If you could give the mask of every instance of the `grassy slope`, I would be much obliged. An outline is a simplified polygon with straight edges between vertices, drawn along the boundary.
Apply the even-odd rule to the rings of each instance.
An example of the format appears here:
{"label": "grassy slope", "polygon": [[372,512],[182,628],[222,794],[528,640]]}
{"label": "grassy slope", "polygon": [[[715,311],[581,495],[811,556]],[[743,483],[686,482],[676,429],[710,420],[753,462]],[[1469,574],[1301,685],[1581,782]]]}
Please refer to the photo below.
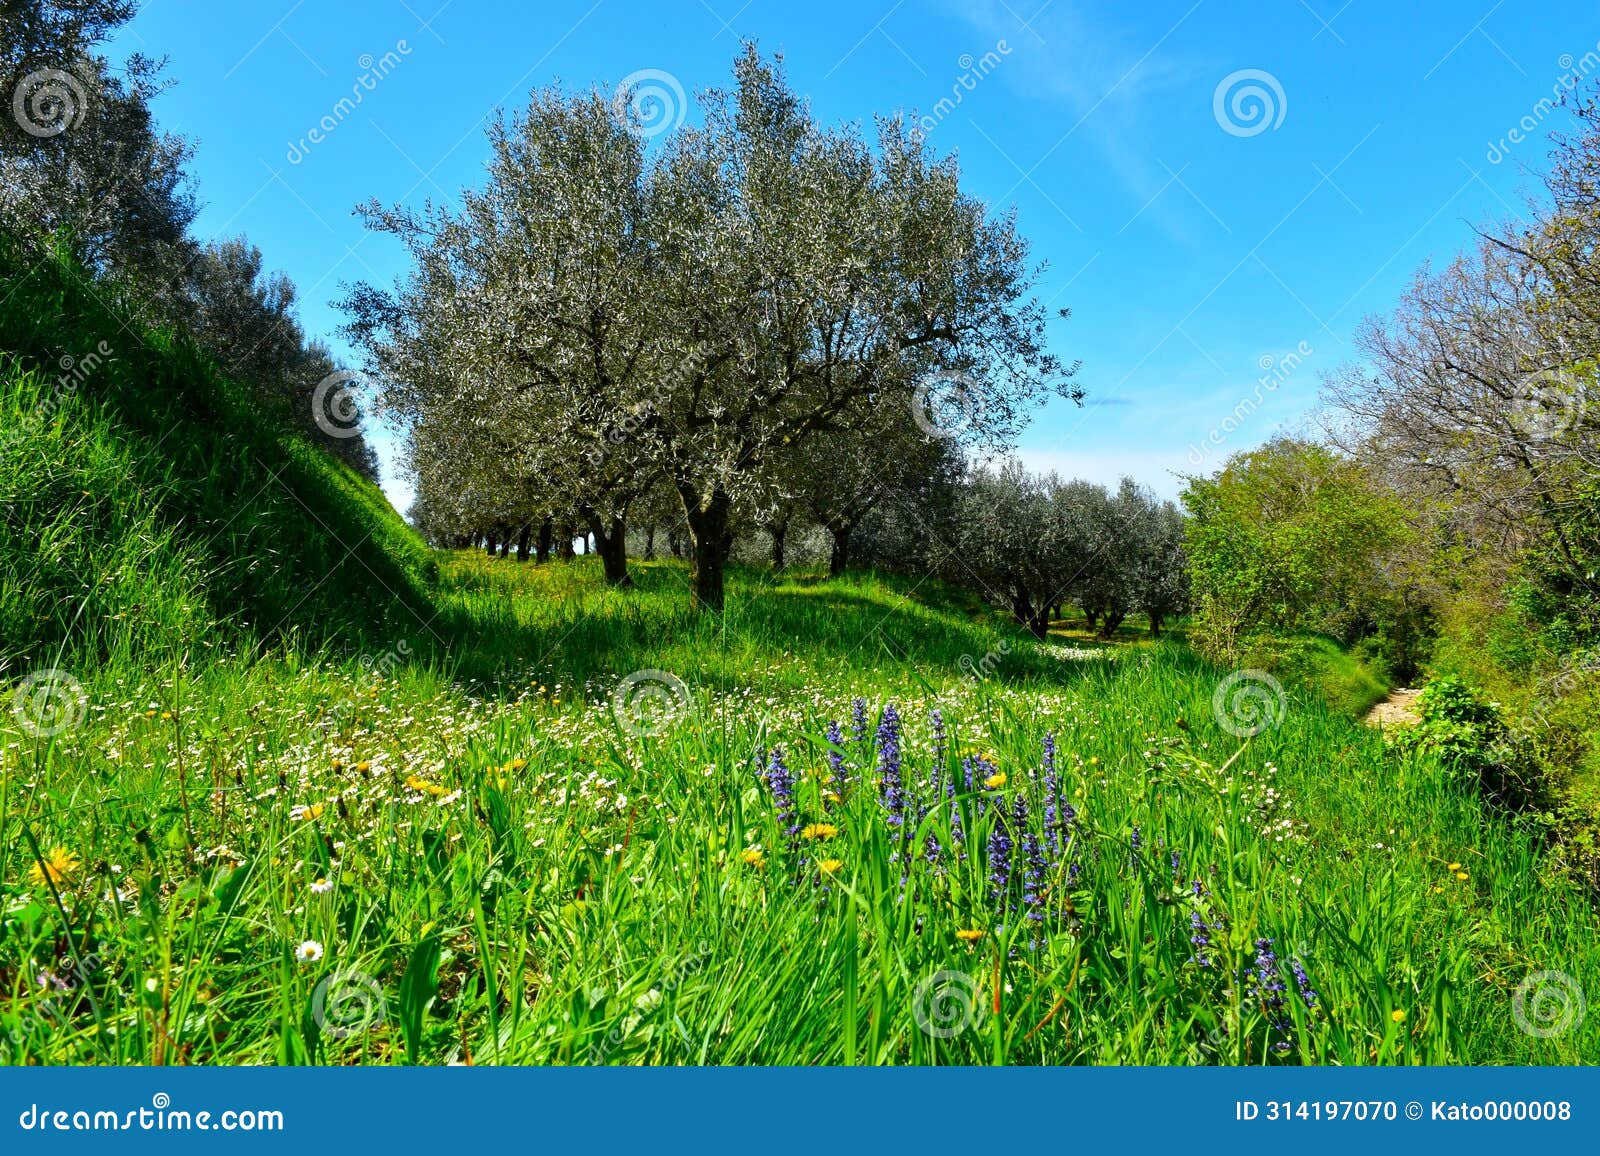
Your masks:
{"label": "grassy slope", "polygon": [[[1431,760],[1401,759],[1318,697],[1292,694],[1281,724],[1244,743],[1220,726],[1212,698],[1219,676],[1172,643],[1126,648],[1112,661],[1065,662],[936,584],[734,574],[725,620],[690,615],[679,565],[640,566],[638,592],[606,591],[588,563],[543,568],[425,553],[364,482],[260,421],[234,387],[187,349],[123,329],[66,270],[10,265],[4,319],[6,448],[0,450],[0,634],[15,670],[59,654],[82,680],[89,709],[78,725],[41,738],[0,712],[0,1050],[13,1062],[474,1061],[851,1062],[1574,1062],[1597,1054],[1600,1020],[1543,1039],[1518,1030],[1511,997],[1524,976],[1553,969],[1596,991],[1595,922],[1582,894],[1543,865],[1536,841],[1494,817]],[[904,787],[930,809],[907,852],[884,817],[874,741],[844,738],[844,800],[830,800],[825,728],[867,698],[871,729],[890,700],[903,714]],[[1014,877],[1004,913],[990,890],[989,838],[1003,824],[1019,846],[1040,839],[1037,923]],[[774,746],[799,777],[797,808],[838,834],[791,849],[758,768]],[[1288,1029],[1274,1028],[1244,983],[1259,935],[1273,938],[1290,989]],[[1067,852],[1047,854],[1041,742],[1058,736],[1061,795],[1078,813]],[[65,351],[80,359],[111,331],[115,358],[65,397],[39,374]],[[982,756],[1006,776],[935,807],[966,756]],[[1295,996],[1288,958],[1301,959],[1319,995],[1313,1010]],[[53,884],[35,870],[56,846],[74,854]],[[1207,924],[1209,967],[1194,963],[1193,915]],[[944,759],[936,762],[929,709],[945,717]],[[623,675],[645,671],[640,693],[612,701]],[[320,961],[295,961],[303,940],[324,946]]]}
{"label": "grassy slope", "polygon": [[341,464],[263,416],[242,389],[183,341],[142,330],[64,263],[29,261],[0,241],[0,282],[7,299],[0,316],[0,548],[0,674],[78,658],[97,662],[118,654],[166,655],[201,646],[228,647],[298,637],[305,645],[386,636],[408,608],[426,612],[434,561],[375,488]]}

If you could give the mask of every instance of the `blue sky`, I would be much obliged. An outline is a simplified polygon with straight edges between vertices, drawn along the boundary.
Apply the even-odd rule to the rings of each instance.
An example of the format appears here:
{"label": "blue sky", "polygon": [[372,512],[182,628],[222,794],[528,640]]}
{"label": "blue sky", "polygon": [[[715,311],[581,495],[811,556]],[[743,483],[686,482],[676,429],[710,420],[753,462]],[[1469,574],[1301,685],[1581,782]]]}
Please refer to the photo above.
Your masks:
{"label": "blue sky", "polygon": [[[1020,446],[1029,463],[1107,482],[1126,472],[1167,495],[1177,492],[1177,473],[1213,468],[1223,455],[1304,425],[1316,404],[1319,374],[1355,357],[1350,337],[1363,315],[1389,309],[1423,260],[1446,258],[1471,241],[1473,225],[1524,213],[1561,115],[1543,104],[1573,75],[1600,81],[1600,10],[1557,0],[1526,6],[1492,0],[1399,4],[1374,0],[1150,1],[1007,0],[975,3],[583,0],[516,5],[447,0],[193,2],[148,0],[111,49],[168,56],[176,87],[157,104],[164,126],[194,138],[200,237],[246,235],[300,286],[304,325],[348,355],[339,337],[341,282],[390,283],[406,264],[395,242],[366,233],[351,211],[360,202],[449,201],[482,178],[487,119],[549,82],[610,87],[644,69],[668,73],[689,95],[726,79],[741,37],[784,55],[791,80],[828,123],[903,109],[927,114],[934,146],[959,155],[966,187],[1000,213],[1013,208],[1045,269],[1038,296],[1074,316],[1051,327],[1053,349],[1083,363],[1084,409],[1057,402],[1039,413]],[[392,476],[386,488],[403,509],[410,496]],[[1233,421],[1241,400],[1260,407]]]}

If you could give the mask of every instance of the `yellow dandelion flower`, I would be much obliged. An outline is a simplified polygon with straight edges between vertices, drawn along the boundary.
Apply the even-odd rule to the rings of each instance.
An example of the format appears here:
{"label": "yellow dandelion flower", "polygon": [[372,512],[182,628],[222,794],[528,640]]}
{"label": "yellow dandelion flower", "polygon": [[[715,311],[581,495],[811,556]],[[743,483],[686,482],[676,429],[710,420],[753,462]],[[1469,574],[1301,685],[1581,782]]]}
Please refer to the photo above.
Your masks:
{"label": "yellow dandelion flower", "polygon": [[528,764],[525,758],[518,757],[511,760],[509,764],[510,771],[520,771],[526,768]]}
{"label": "yellow dandelion flower", "polygon": [[740,856],[742,861],[746,864],[753,867],[760,868],[765,865],[765,858],[763,852],[756,848],[750,848],[743,851]]}
{"label": "yellow dandelion flower", "polygon": [[1454,872],[1460,871],[1462,868],[1462,864],[1458,862],[1452,862],[1447,865],[1447,870]]}
{"label": "yellow dandelion flower", "polygon": [[290,809],[290,819],[297,821],[313,821],[320,818],[325,810],[325,804],[319,803],[308,805],[296,805]]}
{"label": "yellow dandelion flower", "polygon": [[1461,881],[1467,881],[1470,877],[1468,873],[1464,871],[1457,871],[1455,877]]}
{"label": "yellow dandelion flower", "polygon": [[958,940],[968,943],[975,942],[985,936],[986,932],[980,929],[958,929],[955,934]]}
{"label": "yellow dandelion flower", "polygon": [[345,765],[344,761],[338,758],[332,759],[331,769],[336,772],[344,769]]}
{"label": "yellow dandelion flower", "polygon": [[160,716],[163,721],[172,721],[174,717],[173,713],[170,711],[163,711]]}
{"label": "yellow dandelion flower", "polygon": [[801,833],[804,838],[812,840],[824,840],[836,837],[839,829],[833,824],[821,823],[814,823],[806,826]]}
{"label": "yellow dandelion flower", "polygon": [[1397,1024],[1402,1023],[1406,1018],[1407,1014],[1405,1010],[1398,1008],[1391,1012],[1390,1017],[1393,1022]]}
{"label": "yellow dandelion flower", "polygon": [[1003,787],[1007,781],[1007,774],[1003,771],[998,771],[983,781],[983,787],[991,789],[997,789]]}
{"label": "yellow dandelion flower", "polygon": [[823,860],[819,863],[819,867],[824,874],[832,874],[837,872],[845,866],[844,861],[840,859],[830,859]]}
{"label": "yellow dandelion flower", "polygon": [[365,774],[370,772],[372,764],[367,760],[363,760],[355,764],[354,769],[359,773]]}
{"label": "yellow dandelion flower", "polygon": [[51,849],[44,855],[42,863],[36,862],[29,868],[28,875],[31,882],[36,886],[44,886],[47,882],[56,887],[60,887],[68,883],[80,868],[82,862],[77,855],[64,847],[58,846]]}

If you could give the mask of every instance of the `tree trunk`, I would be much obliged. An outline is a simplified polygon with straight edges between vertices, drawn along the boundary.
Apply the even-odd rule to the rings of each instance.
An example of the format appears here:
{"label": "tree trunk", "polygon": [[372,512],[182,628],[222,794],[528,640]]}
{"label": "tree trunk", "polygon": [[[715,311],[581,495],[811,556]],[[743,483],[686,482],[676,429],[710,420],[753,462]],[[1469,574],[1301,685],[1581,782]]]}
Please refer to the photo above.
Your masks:
{"label": "tree trunk", "polygon": [[1126,616],[1124,612],[1118,612],[1107,610],[1102,621],[1099,636],[1103,640],[1110,640]]}
{"label": "tree trunk", "polygon": [[1163,624],[1163,615],[1152,611],[1149,615],[1150,633],[1151,638],[1155,638],[1160,637]]}
{"label": "tree trunk", "polygon": [[1026,588],[1017,585],[1012,595],[1012,612],[1017,623],[1031,629],[1036,616],[1032,604],[1031,598]]}
{"label": "tree trunk", "polygon": [[570,522],[562,522],[556,528],[556,543],[557,557],[562,561],[572,561],[576,558],[575,535],[575,530]]}
{"label": "tree trunk", "polygon": [[646,528],[646,540],[645,549],[643,557],[645,561],[653,561],[655,558],[655,548],[656,526],[652,524]]}
{"label": "tree trunk", "polygon": [[521,528],[517,542],[516,560],[520,563],[525,563],[529,560],[530,546],[532,534],[532,523],[525,523]]}
{"label": "tree trunk", "polygon": [[1097,628],[1098,612],[1085,607],[1083,611],[1086,622],[1086,629],[1093,633]]}
{"label": "tree trunk", "polygon": [[546,517],[540,524],[536,546],[536,564],[545,564],[549,562],[553,544],[554,532],[553,519]]}
{"label": "tree trunk", "polygon": [[837,577],[843,574],[849,563],[850,538],[854,528],[854,524],[829,527],[832,538],[832,544],[830,554],[830,577]]}
{"label": "tree trunk", "polygon": [[497,550],[497,536],[492,532],[486,535],[485,544],[485,551],[487,556],[494,557]]}
{"label": "tree trunk", "polygon": [[786,537],[789,524],[786,520],[768,528],[772,538],[772,567],[775,572],[782,571],[785,567],[785,549]]}
{"label": "tree trunk", "polygon": [[627,569],[626,530],[625,521],[621,516],[613,515],[609,520],[609,524],[596,512],[589,510],[585,515],[591,526],[588,537],[590,553],[598,553],[601,557],[605,579],[610,586],[627,589],[633,585]]}
{"label": "tree trunk", "polygon": [[721,612],[725,598],[725,570],[732,546],[732,535],[729,524],[731,501],[726,491],[717,486],[707,495],[701,495],[691,483],[680,482],[678,486],[693,540],[693,552],[690,571],[694,607],[698,609]]}

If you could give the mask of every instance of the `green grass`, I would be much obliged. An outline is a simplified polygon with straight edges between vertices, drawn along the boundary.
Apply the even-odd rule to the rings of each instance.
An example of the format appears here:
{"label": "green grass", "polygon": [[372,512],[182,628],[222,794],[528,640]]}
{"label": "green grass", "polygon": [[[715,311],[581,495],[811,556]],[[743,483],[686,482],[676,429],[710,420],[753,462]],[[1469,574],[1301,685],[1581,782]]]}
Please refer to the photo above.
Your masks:
{"label": "green grass", "polygon": [[[1596,1053],[1594,1020],[1544,1039],[1518,1029],[1512,995],[1527,975],[1556,970],[1595,990],[1595,919],[1580,890],[1543,866],[1538,842],[1485,810],[1471,787],[1427,760],[1403,757],[1313,695],[1289,699],[1280,725],[1241,741],[1212,717],[1217,673],[1174,644],[1070,663],[1040,656],[1022,635],[974,624],[950,605],[863,581],[784,581],[738,572],[726,627],[684,614],[676,565],[649,568],[635,597],[608,591],[587,563],[539,568],[458,555],[443,562],[454,615],[488,607],[487,635],[551,641],[519,682],[476,696],[430,660],[278,657],[85,671],[86,721],[50,740],[7,732],[0,818],[4,1021],[13,1062],[359,1062],[942,1063],[1578,1062]],[[1062,797],[1078,810],[1071,847],[1044,879],[1044,928],[998,908],[985,877],[988,836],[1023,796],[1036,834],[1042,817],[1041,741],[1048,732],[1059,741]],[[1007,778],[930,812],[911,845],[937,836],[945,858],[896,863],[871,746],[848,736],[854,695],[902,713],[906,788],[929,803],[966,754],[988,758]],[[616,671],[670,671],[688,696],[634,735],[611,701]],[[790,850],[758,763],[775,746],[796,774],[803,819],[837,825],[837,837]],[[1274,1031],[1245,985],[1259,936],[1273,939],[1289,988],[1290,1031]],[[57,892],[27,878],[35,853],[61,845],[82,860]],[[839,719],[850,785],[841,803],[828,802],[827,722]],[[1192,962],[1190,914],[1213,924],[1210,968]],[[1320,998],[1312,1011],[1295,998],[1288,959],[1301,959]],[[990,679],[968,675],[960,655],[1008,648]],[[87,981],[68,994],[37,985],[88,958]],[[927,712],[939,703],[947,723],[947,757],[935,764]],[[909,650],[899,658],[860,641],[869,623]],[[328,992],[359,1032],[330,1036]],[[324,945],[323,959],[299,964],[292,953],[306,939]]]}
{"label": "green grass", "polygon": [[[241,391],[176,339],[137,330],[64,266],[10,265],[0,403],[11,437],[0,451],[0,683],[0,853],[0,1057],[11,1063],[1580,1063],[1600,1053],[1600,1017],[1545,1024],[1566,984],[1600,991],[1591,897],[1550,862],[1539,835],[1486,808],[1474,785],[1426,756],[1400,754],[1343,709],[1372,690],[1346,669],[1353,698],[1248,681],[1217,698],[1224,677],[1174,639],[1093,648],[1035,641],[961,593],[918,578],[731,573],[726,615],[693,615],[681,563],[636,564],[636,591],[610,591],[588,561],[539,567],[425,550],[369,487],[256,412]],[[118,333],[115,358],[63,396],[47,367],[65,350],[93,349],[102,332]],[[877,727],[897,709],[907,820],[892,823]],[[1288,992],[1280,1012],[1251,981],[1261,937],[1271,939]],[[1056,785],[1073,821],[1047,832],[1046,735],[1058,744]],[[772,752],[795,775],[794,816],[780,819]],[[999,835],[1021,850],[1003,894],[993,891]],[[1300,962],[1318,998],[1301,999],[1290,961]],[[864,699],[868,738],[852,734],[855,699]]]}

